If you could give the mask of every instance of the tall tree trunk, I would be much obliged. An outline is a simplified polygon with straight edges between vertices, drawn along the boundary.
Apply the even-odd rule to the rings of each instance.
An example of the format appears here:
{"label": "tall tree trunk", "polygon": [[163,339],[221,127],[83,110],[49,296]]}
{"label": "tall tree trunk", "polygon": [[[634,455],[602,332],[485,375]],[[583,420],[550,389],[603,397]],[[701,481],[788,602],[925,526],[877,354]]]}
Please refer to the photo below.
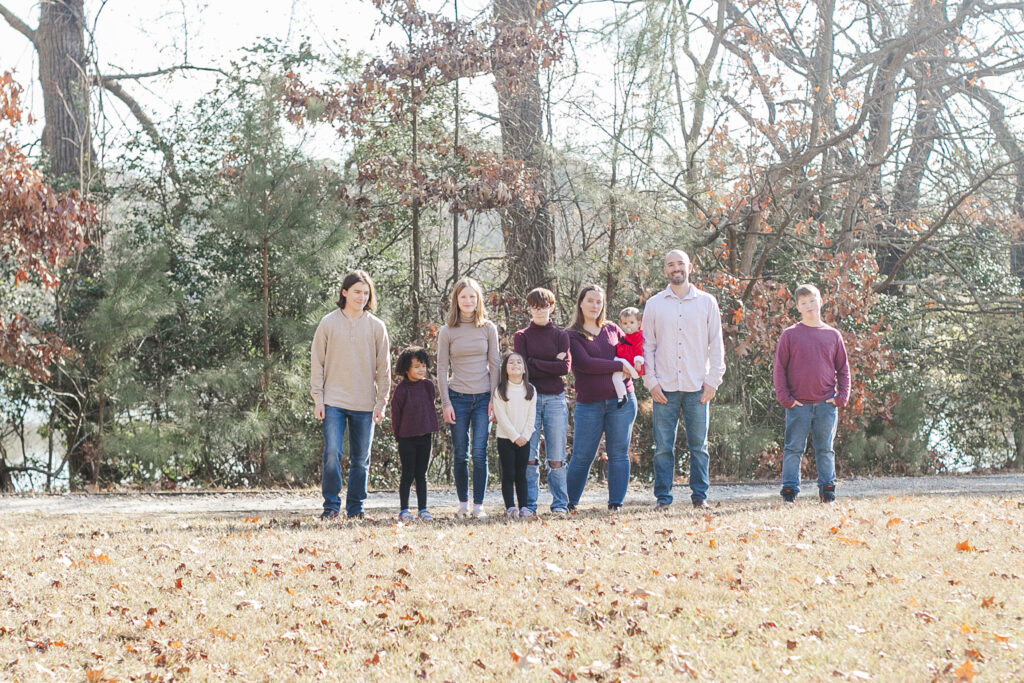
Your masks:
{"label": "tall tree trunk", "polygon": [[0,493],[9,493],[14,491],[13,480],[8,466],[4,454],[0,452]]}
{"label": "tall tree trunk", "polygon": [[[267,419],[269,408],[269,389],[271,377],[270,320],[270,289],[269,266],[270,237],[265,234],[262,241],[261,287],[262,309],[262,361],[261,388],[259,403],[260,412],[263,419]],[[269,448],[269,434],[265,434],[261,439],[254,469],[260,482],[266,484],[267,476],[267,456]]]}
{"label": "tall tree trunk", "polygon": [[[685,144],[685,165],[684,169],[688,217],[695,225],[698,219],[698,206],[692,199],[701,195],[700,168],[697,158],[710,88],[710,79],[726,29],[726,0],[717,0],[712,42],[702,60],[692,51],[689,9],[683,2],[673,2],[670,35],[670,63],[680,130]],[[683,52],[693,65],[695,82],[690,100],[693,108],[691,120],[687,123],[684,108],[683,83],[678,66],[677,45],[677,21],[682,32]]]}
{"label": "tall tree trunk", "polygon": [[605,299],[610,305],[613,300],[618,281],[617,239],[618,235],[618,210],[616,194],[617,170],[617,156],[613,151],[612,162],[612,171],[609,186],[609,229],[607,255],[605,264],[606,270]]}
{"label": "tall tree trunk", "polygon": [[864,105],[867,109],[868,136],[866,142],[867,156],[852,183],[845,199],[841,222],[841,230],[837,240],[837,252],[848,252],[854,248],[854,228],[862,221],[868,222],[871,230],[885,232],[885,219],[876,217],[882,210],[877,205],[882,194],[881,166],[888,154],[892,128],[894,106],[899,93],[897,78],[911,49],[911,45],[907,44],[888,52],[874,70],[872,84]]}
{"label": "tall tree trunk", "polygon": [[89,92],[86,74],[86,66],[83,0],[44,0],[41,4],[40,24],[35,34],[35,41],[39,62],[39,75],[43,94],[45,123],[42,135],[42,145],[48,159],[51,173],[58,178],[74,177],[81,187],[88,179],[93,162],[89,114]]}
{"label": "tall tree trunk", "polygon": [[99,474],[103,457],[103,444],[105,425],[107,399],[104,386],[105,374],[105,369],[102,369],[97,379],[98,405],[98,413],[96,433],[88,453],[88,463],[90,471],[92,486],[98,486]]}
{"label": "tall tree trunk", "polygon": [[[534,286],[552,287],[555,243],[553,224],[545,204],[543,188],[546,176],[542,132],[542,92],[539,77],[539,64],[534,60],[522,70],[496,74],[495,87],[498,97],[499,119],[504,153],[506,157],[520,160],[537,173],[537,192],[542,196],[539,208],[532,208],[517,202],[501,212],[501,218],[509,275],[509,289],[512,294],[522,296]],[[525,27],[531,29],[537,25],[543,5],[532,0],[494,0],[494,15],[500,25],[499,32],[519,32]]]}
{"label": "tall tree trunk", "polygon": [[[58,186],[74,186],[86,194],[94,162],[89,111],[89,83],[86,71],[84,0],[44,0],[40,5],[40,23],[31,38],[38,56],[40,84],[43,96],[44,120],[42,147],[50,173]],[[106,399],[102,372],[97,382],[97,409],[98,423],[93,437],[69,454],[69,481],[73,487],[77,475],[97,486],[103,457]],[[75,267],[76,275],[68,280],[87,279],[98,270],[99,254],[94,248],[84,253]],[[90,235],[90,241],[97,246],[102,245],[102,237],[96,233]],[[82,410],[89,410],[83,403]]]}
{"label": "tall tree trunk", "polygon": [[54,475],[54,466],[55,444],[54,440],[55,432],[54,424],[55,420],[55,404],[51,403],[48,415],[47,444],[47,466],[45,491],[49,493],[53,491]]}
{"label": "tall tree trunk", "polygon": [[414,107],[412,122],[412,161],[415,178],[413,182],[415,194],[412,204],[412,262],[411,266],[412,272],[411,300],[412,306],[412,326],[416,340],[421,340],[421,305],[422,233],[420,222],[421,205],[419,193],[419,183],[420,177],[418,163],[418,107]]}
{"label": "tall tree trunk", "polygon": [[1024,425],[1019,424],[1013,429],[1014,445],[1014,457],[1009,463],[1010,468],[1020,470],[1024,470]]}
{"label": "tall tree trunk", "polygon": [[[453,158],[457,158],[458,152],[461,122],[460,117],[460,82],[457,77],[454,82],[454,127],[452,152]],[[452,216],[452,271],[455,282],[460,278],[459,263],[459,215],[453,211]],[[454,19],[457,24],[459,20],[458,0],[454,0]]]}
{"label": "tall tree trunk", "polygon": [[[938,115],[942,107],[943,92],[939,83],[946,74],[941,64],[949,39],[937,29],[947,22],[945,0],[915,0],[912,10],[913,16],[912,31],[931,36],[918,50],[918,61],[907,69],[916,82],[916,112],[910,145],[895,184],[886,231],[891,238],[897,238],[902,230],[901,226],[918,208],[921,195],[921,187],[935,142],[941,135],[938,126]],[[880,272],[889,276],[905,251],[898,244],[880,246],[877,256]]]}

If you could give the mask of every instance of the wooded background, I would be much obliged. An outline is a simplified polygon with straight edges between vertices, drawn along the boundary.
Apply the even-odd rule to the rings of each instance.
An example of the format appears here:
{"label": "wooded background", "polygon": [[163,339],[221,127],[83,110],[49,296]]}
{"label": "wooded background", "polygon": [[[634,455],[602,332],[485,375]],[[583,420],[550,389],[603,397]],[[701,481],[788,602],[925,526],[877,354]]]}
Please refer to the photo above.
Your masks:
{"label": "wooded background", "polygon": [[[505,341],[527,321],[522,294],[540,284],[557,292],[556,322],[569,324],[578,287],[593,280],[606,287],[611,315],[663,288],[662,254],[669,247],[684,247],[696,263],[694,282],[717,297],[723,311],[728,370],[711,412],[712,473],[732,478],[778,477],[784,416],[771,387],[771,360],[778,334],[797,318],[789,294],[801,282],[817,283],[825,298],[824,318],[844,331],[854,376],[851,405],[843,412],[836,453],[840,475],[1024,467],[1024,156],[1021,139],[1024,5],[1016,2],[858,1],[492,0],[467,9],[451,1],[372,0],[379,26],[365,52],[268,37],[224,64],[179,63],[139,74],[101,68],[93,35],[103,3],[51,0],[22,17],[0,2],[0,40],[24,42],[34,51],[38,74],[0,72],[0,264],[7,284],[0,293],[0,489],[95,485],[234,486],[311,483],[318,477],[322,439],[308,393],[308,349],[316,322],[333,307],[342,274],[359,267],[374,275],[394,350],[412,342],[432,346],[454,281],[467,274],[480,280]],[[136,93],[200,73],[210,86],[169,115],[150,111]],[[636,479],[651,478],[650,400],[643,389],[632,449]],[[398,458],[386,421],[375,437],[371,483],[394,483]],[[432,480],[450,477],[450,450],[444,433],[436,444]],[[24,87],[35,78],[42,110],[27,112]],[[110,142],[115,111],[127,123],[128,141]],[[324,154],[325,136],[345,153]],[[38,140],[28,115],[44,122]]]}

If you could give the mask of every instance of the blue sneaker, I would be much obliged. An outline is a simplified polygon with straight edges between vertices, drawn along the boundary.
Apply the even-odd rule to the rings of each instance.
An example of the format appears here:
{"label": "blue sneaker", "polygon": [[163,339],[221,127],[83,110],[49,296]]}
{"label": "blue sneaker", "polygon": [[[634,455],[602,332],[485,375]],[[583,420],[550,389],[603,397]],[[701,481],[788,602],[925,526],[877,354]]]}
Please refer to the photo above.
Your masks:
{"label": "blue sneaker", "polygon": [[411,512],[407,509],[402,509],[398,516],[398,520],[402,522],[413,522],[414,518]]}
{"label": "blue sneaker", "polygon": [[428,510],[424,509],[419,511],[418,518],[423,521],[432,521],[433,519],[432,515],[430,514]]}

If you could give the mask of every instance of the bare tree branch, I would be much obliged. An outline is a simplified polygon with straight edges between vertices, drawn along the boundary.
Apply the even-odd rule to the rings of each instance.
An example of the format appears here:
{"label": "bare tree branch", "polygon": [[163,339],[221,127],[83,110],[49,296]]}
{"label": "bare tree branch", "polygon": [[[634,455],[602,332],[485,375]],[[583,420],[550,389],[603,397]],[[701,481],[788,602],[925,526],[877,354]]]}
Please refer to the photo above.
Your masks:
{"label": "bare tree branch", "polygon": [[131,80],[136,80],[164,75],[182,71],[189,71],[212,72],[227,76],[227,74],[224,70],[214,67],[204,67],[186,64],[168,67],[148,72],[103,75],[98,78],[104,81]]}
{"label": "bare tree branch", "polygon": [[996,166],[980,176],[964,191],[955,198],[940,217],[932,223],[931,227],[918,238],[896,261],[886,279],[873,287],[873,291],[881,292],[889,287],[908,260],[928,242],[949,220],[962,205],[1000,170],[1013,162],[1009,161]]}
{"label": "bare tree branch", "polygon": [[136,100],[118,83],[105,77],[97,77],[93,82],[101,86],[120,100],[125,104],[164,157],[168,174],[176,186],[180,186],[181,180],[176,168],[173,150],[160,133],[152,119],[148,116]]}
{"label": "bare tree branch", "polygon": [[36,31],[30,28],[27,24],[2,4],[0,4],[0,14],[7,22],[10,26],[21,33],[35,45],[36,43]]}

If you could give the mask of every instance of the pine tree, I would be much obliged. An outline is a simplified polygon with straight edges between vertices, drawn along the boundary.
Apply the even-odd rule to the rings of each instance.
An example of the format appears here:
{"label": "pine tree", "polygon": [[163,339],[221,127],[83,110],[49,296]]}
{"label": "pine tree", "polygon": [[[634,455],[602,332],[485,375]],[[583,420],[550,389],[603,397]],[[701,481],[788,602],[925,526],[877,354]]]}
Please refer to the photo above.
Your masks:
{"label": "pine tree", "polygon": [[213,210],[208,227],[197,239],[197,247],[212,275],[197,306],[201,312],[199,334],[210,333],[217,343],[199,370],[184,377],[172,407],[181,432],[181,447],[199,452],[201,469],[208,478],[229,478],[244,483],[265,482],[308,463],[314,435],[308,393],[308,348],[317,319],[324,313],[324,295],[335,293],[339,277],[341,247],[346,234],[347,218],[340,176],[304,155],[300,146],[285,142],[278,76],[265,72],[256,93],[241,95],[241,106],[219,176],[229,189],[228,197]]}

